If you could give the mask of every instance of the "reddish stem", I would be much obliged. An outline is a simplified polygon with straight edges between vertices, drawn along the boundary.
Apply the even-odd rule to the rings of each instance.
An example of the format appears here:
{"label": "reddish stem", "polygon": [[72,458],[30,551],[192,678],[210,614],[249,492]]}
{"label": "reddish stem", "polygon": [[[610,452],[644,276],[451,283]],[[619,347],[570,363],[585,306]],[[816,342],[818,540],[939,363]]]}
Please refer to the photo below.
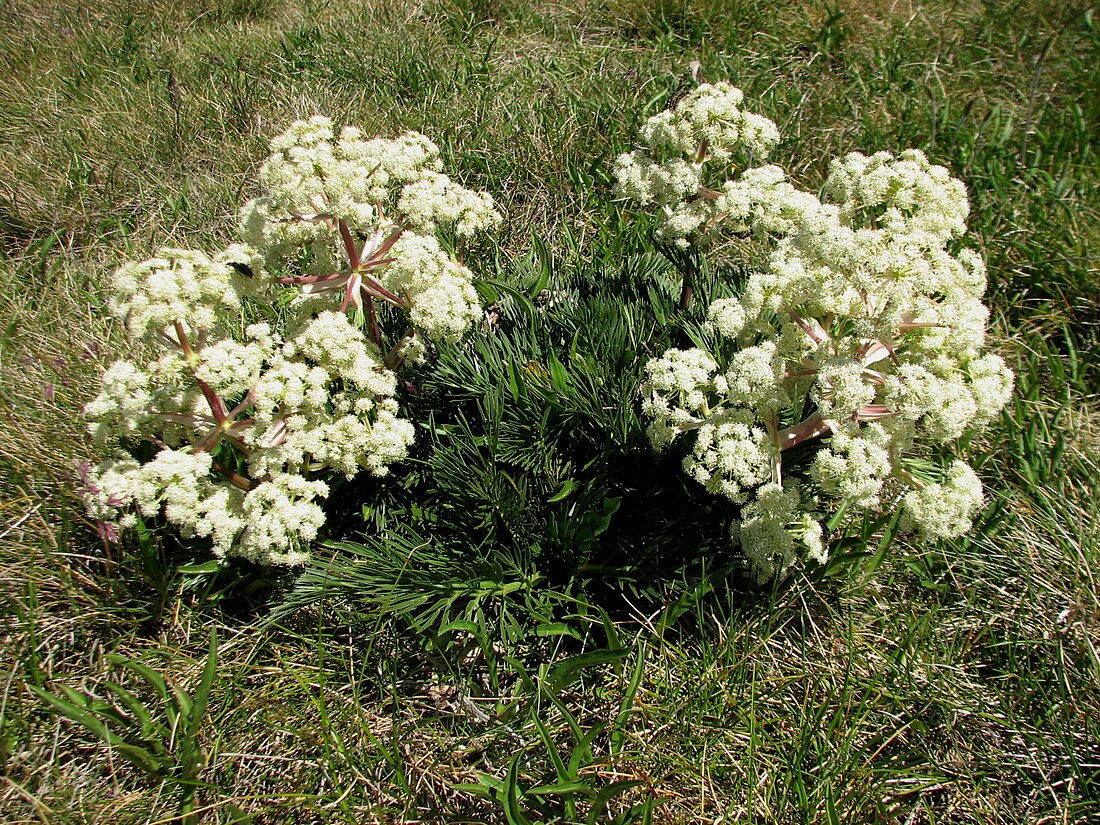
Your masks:
{"label": "reddish stem", "polygon": [[253,481],[233,471],[219,462],[212,462],[212,469],[219,473],[231,484],[241,490],[248,492],[253,488]]}
{"label": "reddish stem", "polygon": [[796,378],[809,376],[818,374],[820,370],[816,368],[811,369],[805,369],[797,371],[789,371],[785,373],[785,378]]}
{"label": "reddish stem", "polygon": [[873,404],[862,407],[856,411],[855,419],[860,422],[874,421],[894,415],[894,411],[890,409],[885,405],[877,404]]}
{"label": "reddish stem", "polygon": [[372,338],[377,347],[381,348],[382,344],[382,334],[380,329],[374,304],[374,300],[368,293],[366,301],[367,314]]}
{"label": "reddish stem", "polygon": [[820,413],[815,413],[793,427],[787,428],[777,433],[777,438],[781,450],[789,449],[803,442],[821,436],[832,429],[830,423],[823,419]]}
{"label": "reddish stem", "polygon": [[357,270],[360,262],[360,254],[356,247],[355,241],[351,233],[350,228],[344,219],[340,218],[338,221],[338,227],[350,265],[352,271]]}
{"label": "reddish stem", "polygon": [[206,399],[216,421],[220,425],[227,419],[227,413],[223,401],[206,383],[193,374],[194,379],[199,387],[203,395]]}
{"label": "reddish stem", "polygon": [[197,356],[191,346],[183,324],[179,321],[174,321],[174,328],[177,334],[179,346],[184,354],[189,368],[195,381],[207,402],[217,423],[221,424],[226,418],[226,410],[223,402],[209,386],[195,375],[195,363]]}
{"label": "reddish stem", "polygon": [[815,344],[821,345],[826,341],[830,340],[829,336],[822,330],[817,329],[805,319],[795,310],[790,310],[790,316]]}
{"label": "reddish stem", "polygon": [[185,356],[189,362],[195,358],[195,354],[190,344],[183,324],[179,321],[174,321],[174,328],[177,333],[177,342]]}
{"label": "reddish stem", "polygon": [[403,309],[408,308],[408,301],[401,298],[387,289],[378,281],[372,277],[368,276],[362,279],[361,284],[361,290],[369,297],[377,297]]}

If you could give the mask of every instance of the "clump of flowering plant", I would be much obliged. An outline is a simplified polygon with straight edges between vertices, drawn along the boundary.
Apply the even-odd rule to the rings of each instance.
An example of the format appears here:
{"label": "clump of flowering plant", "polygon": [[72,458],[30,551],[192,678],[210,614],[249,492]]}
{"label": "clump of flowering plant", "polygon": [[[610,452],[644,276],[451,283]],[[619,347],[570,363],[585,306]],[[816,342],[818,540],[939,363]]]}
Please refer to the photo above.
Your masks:
{"label": "clump of flowering plant", "polygon": [[[500,222],[491,198],[458,185],[441,172],[438,147],[422,135],[410,132],[396,139],[366,139],[349,127],[336,138],[328,118],[298,121],[271,143],[272,153],[260,171],[261,196],[244,205],[240,218],[243,241],[210,258],[202,252],[164,248],[150,260],[124,265],[115,273],[109,307],[136,344],[133,355],[108,367],[100,394],[84,410],[96,439],[152,444],[152,456],[143,463],[126,450],[86,473],[83,486],[89,514],[102,523],[133,524],[136,510],[147,516],[160,514],[186,534],[210,538],[218,556],[235,555],[264,563],[301,564],[325,519],[321,504],[335,475],[351,478],[363,470],[380,477],[405,456],[414,436],[413,424],[399,415],[397,370],[407,361],[424,359],[432,342],[458,340],[482,316],[470,271],[449,254],[441,238],[463,240]],[[384,340],[382,313],[405,319],[396,341]],[[281,291],[299,289],[287,312],[275,309]],[[242,326],[245,312],[274,320]]]}
{"label": "clump of flowering plant", "polygon": [[779,133],[773,123],[741,109],[742,93],[728,84],[704,85],[642,128],[647,147],[618,158],[616,172],[622,196],[660,209],[659,239],[681,246],[705,246],[724,235],[753,236],[770,247],[766,264],[748,277],[737,297],[716,300],[708,309],[708,347],[667,351],[647,364],[642,394],[652,445],[661,450],[680,438],[693,439],[683,469],[710,491],[741,505],[732,533],[759,581],[788,572],[798,561],[828,559],[823,523],[839,513],[884,507],[901,499],[904,526],[931,538],[957,537],[968,529],[983,500],[982,485],[970,466],[952,454],[952,445],[965,434],[989,424],[1012,394],[1013,375],[999,356],[983,351],[988,312],[982,301],[987,275],[980,255],[953,245],[965,232],[969,208],[964,185],[919,152],[851,154],[833,163],[821,198],[793,186],[780,166],[763,164]]}

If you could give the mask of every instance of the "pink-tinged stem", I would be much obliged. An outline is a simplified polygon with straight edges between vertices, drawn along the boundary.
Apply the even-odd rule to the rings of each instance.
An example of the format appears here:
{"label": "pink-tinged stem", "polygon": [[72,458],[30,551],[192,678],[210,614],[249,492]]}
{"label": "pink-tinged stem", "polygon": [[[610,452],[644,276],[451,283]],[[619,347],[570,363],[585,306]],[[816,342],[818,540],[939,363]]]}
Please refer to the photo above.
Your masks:
{"label": "pink-tinged stem", "polygon": [[864,368],[861,373],[862,377],[874,383],[882,385],[886,383],[886,375],[876,370],[873,370],[869,368]]}
{"label": "pink-tinged stem", "polygon": [[244,399],[229,412],[213,432],[216,436],[213,441],[214,445],[219,440],[223,439],[231,443],[243,453],[247,454],[251,452],[239,434],[254,424],[254,419],[236,420],[239,415],[254,405],[255,397],[255,388],[250,388]]}
{"label": "pink-tinged stem", "polygon": [[184,354],[195,381],[211,409],[213,415],[218,425],[226,419],[226,410],[222,401],[207,384],[195,375],[194,364],[197,357],[189,342],[185,329],[181,322],[177,321],[173,324],[179,340],[179,345]]}
{"label": "pink-tinged stem", "polygon": [[344,246],[345,252],[349,261],[350,267],[353,271],[358,268],[360,261],[360,255],[349,227],[345,220],[341,218],[338,221],[338,227]]}
{"label": "pink-tinged stem", "polygon": [[860,408],[855,414],[855,419],[860,422],[864,422],[880,420],[895,414],[893,410],[884,405],[878,404],[872,404]]}
{"label": "pink-tinged stem", "polygon": [[811,324],[805,319],[795,310],[790,310],[790,316],[795,322],[807,335],[816,344],[820,345],[832,339],[826,333],[815,324]]}
{"label": "pink-tinged stem", "polygon": [[865,310],[869,315],[873,315],[874,311],[868,296],[868,294],[865,289],[860,289],[858,292]]}
{"label": "pink-tinged stem", "polygon": [[198,378],[193,377],[209,405],[216,421],[220,426],[227,418],[227,413],[223,401],[205,382]]}
{"label": "pink-tinged stem", "polygon": [[807,369],[796,371],[789,371],[785,373],[785,378],[794,378],[805,377],[818,374],[820,370],[815,368],[813,369]]}
{"label": "pink-tinged stem", "polygon": [[196,429],[203,425],[214,424],[213,420],[207,417],[194,414],[188,414],[164,412],[151,412],[150,414],[161,420],[173,423],[191,427]]}
{"label": "pink-tinged stem", "polygon": [[[235,422],[236,418],[245,410],[254,405],[255,401],[255,388],[251,387],[243,400],[228,413],[227,418],[231,421]],[[242,422],[232,424],[235,427],[239,427]]]}
{"label": "pink-tinged stem", "polygon": [[323,222],[332,226],[334,216],[330,213],[320,211],[312,214],[294,214],[287,218],[278,218],[273,220],[280,223],[303,222]]}
{"label": "pink-tinged stem", "polygon": [[387,257],[385,258],[372,258],[361,263],[359,269],[360,272],[367,272],[374,269],[379,268],[393,262],[394,258]]}
{"label": "pink-tinged stem", "polygon": [[183,324],[179,321],[174,321],[174,328],[177,333],[177,341],[178,345],[185,356],[189,363],[195,358],[195,353],[191,346]]}
{"label": "pink-tinged stem", "polygon": [[353,288],[353,284],[349,282],[348,288],[345,292],[345,296],[340,306],[340,312],[346,314],[348,309],[349,304],[351,304],[354,297],[358,296],[358,289]]}
{"label": "pink-tinged stem", "polygon": [[897,466],[892,471],[892,475],[911,487],[916,490],[923,490],[928,486],[927,483],[919,479],[903,467]]}
{"label": "pink-tinged stem", "polygon": [[709,148],[709,142],[705,139],[700,142],[695,155],[695,163],[701,163],[706,159]]}
{"label": "pink-tinged stem", "polygon": [[320,283],[328,281],[339,280],[345,279],[349,274],[342,271],[323,275],[311,276],[290,276],[275,278],[276,282],[286,285],[294,285]]}
{"label": "pink-tinged stem", "polygon": [[362,279],[361,286],[363,293],[369,297],[376,297],[381,299],[401,308],[408,308],[408,301],[401,298],[384,287],[375,279],[369,276]]}
{"label": "pink-tinged stem", "polygon": [[378,247],[372,250],[371,259],[373,260],[385,255],[389,252],[408,227],[406,224],[400,224],[395,229]]}
{"label": "pink-tinged stem", "polygon": [[251,451],[241,438],[229,432],[222,431],[222,439],[230,443],[242,453],[246,455],[250,454]]}
{"label": "pink-tinged stem", "polygon": [[372,338],[376,346],[381,348],[382,344],[382,334],[380,329],[374,304],[374,299],[368,294],[366,302],[367,315]]}
{"label": "pink-tinged stem", "polygon": [[268,434],[267,443],[267,447],[275,447],[280,445],[287,438],[287,427],[285,417],[274,423]]}
{"label": "pink-tinged stem", "polygon": [[794,427],[787,428],[778,432],[776,438],[781,450],[789,449],[799,444],[820,436],[832,430],[830,423],[823,419],[819,413],[815,413]]}
{"label": "pink-tinged stem", "polygon": [[234,486],[246,492],[250,491],[253,487],[253,482],[249,479],[231,470],[227,467],[218,462],[212,462],[212,469],[221,475]]}
{"label": "pink-tinged stem", "polygon": [[193,452],[199,453],[212,451],[221,440],[224,433],[219,427],[214,427],[209,431],[200,439],[191,445]]}
{"label": "pink-tinged stem", "polygon": [[405,332],[394,346],[386,355],[384,359],[385,366],[395,372],[398,371],[406,360],[398,353],[406,341],[416,336],[415,330],[411,328]]}
{"label": "pink-tinged stem", "polygon": [[868,341],[864,342],[857,353],[859,360],[866,365],[880,360],[883,355],[890,357],[896,363],[898,363],[898,359],[892,347],[888,342],[878,339]]}
{"label": "pink-tinged stem", "polygon": [[685,272],[683,279],[682,289],[678,305],[681,311],[687,311],[691,306],[693,295],[693,286],[691,277]]}

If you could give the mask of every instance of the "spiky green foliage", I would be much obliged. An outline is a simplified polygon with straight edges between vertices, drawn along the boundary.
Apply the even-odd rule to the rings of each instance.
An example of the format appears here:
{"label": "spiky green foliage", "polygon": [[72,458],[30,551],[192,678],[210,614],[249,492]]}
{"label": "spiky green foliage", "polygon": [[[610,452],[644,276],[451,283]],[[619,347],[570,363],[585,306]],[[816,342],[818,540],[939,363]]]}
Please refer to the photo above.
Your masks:
{"label": "spiky green foliage", "polygon": [[[700,337],[704,299],[686,313],[677,309],[683,276],[667,258],[655,252],[611,250],[588,264],[566,266],[539,244],[499,280],[479,284],[489,308],[484,326],[465,342],[441,347],[436,358],[412,379],[416,391],[407,400],[410,418],[422,422],[417,458],[395,467],[385,484],[347,485],[336,498],[355,507],[336,520],[350,540],[359,532],[379,554],[368,576],[390,569],[394,580],[411,587],[408,559],[381,551],[390,542],[431,545],[429,552],[409,555],[420,565],[427,554],[436,579],[453,584],[482,575],[474,562],[500,559],[523,576],[565,587],[584,582],[636,583],[654,597],[667,574],[701,557],[723,565],[733,562],[724,537],[729,507],[702,498],[694,484],[677,473],[681,455],[655,456],[647,441],[637,399],[647,356]],[[325,561],[324,576],[311,570],[290,603],[325,596],[325,581],[334,593],[377,603],[372,586],[346,587],[341,580],[357,578],[358,560],[342,576],[337,555]],[[703,299],[728,295],[737,278],[736,270],[698,278]]]}

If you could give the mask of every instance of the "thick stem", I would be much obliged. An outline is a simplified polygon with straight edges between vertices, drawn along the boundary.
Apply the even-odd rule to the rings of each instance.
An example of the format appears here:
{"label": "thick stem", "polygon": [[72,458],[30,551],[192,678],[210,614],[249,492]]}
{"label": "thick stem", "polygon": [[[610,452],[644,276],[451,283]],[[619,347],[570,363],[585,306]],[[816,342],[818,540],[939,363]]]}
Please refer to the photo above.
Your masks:
{"label": "thick stem", "polygon": [[399,353],[403,345],[406,341],[416,337],[415,329],[409,328],[386,355],[384,359],[385,366],[396,373],[404,364],[405,358]]}
{"label": "thick stem", "polygon": [[194,375],[194,371],[192,368],[192,373],[195,381],[211,409],[213,415],[216,421],[219,425],[226,421],[227,415],[224,404],[220,397],[203,381]]}
{"label": "thick stem", "polygon": [[703,139],[698,146],[695,155],[695,163],[702,163],[706,159],[709,148],[709,143],[707,139]]}
{"label": "thick stem", "polygon": [[780,450],[786,450],[804,442],[820,436],[832,430],[832,425],[822,417],[820,413],[815,413],[793,427],[787,428],[777,433],[777,437]]}
{"label": "thick stem", "polygon": [[199,358],[190,344],[185,328],[180,321],[175,321],[174,326],[178,339],[178,343],[185,357],[191,374],[207,402],[216,421],[220,424],[226,419],[226,410],[223,402],[211,388],[194,373]]}
{"label": "thick stem", "polygon": [[349,263],[350,268],[353,272],[359,267],[360,259],[360,255],[349,227],[345,220],[341,218],[338,221],[338,228]]}
{"label": "thick stem", "polygon": [[409,308],[409,302],[400,297],[387,289],[376,279],[368,275],[362,278],[361,283],[361,288],[364,294],[370,297],[377,297],[390,303],[400,308],[405,309]]}
{"label": "thick stem", "polygon": [[190,366],[197,358],[191,346],[183,324],[179,321],[174,321],[174,328],[177,334],[177,342]]}
{"label": "thick stem", "polygon": [[167,422],[181,425],[197,429],[202,426],[218,423],[207,417],[189,413],[180,413],[149,411],[150,415]]}
{"label": "thick stem", "polygon": [[218,462],[212,462],[212,469],[220,474],[231,484],[241,490],[248,492],[253,488],[253,481],[239,474]]}
{"label": "thick stem", "polygon": [[895,466],[892,472],[894,476],[915,490],[922,490],[928,485],[916,477],[907,470],[899,466]]}
{"label": "thick stem", "polygon": [[784,377],[788,379],[795,378],[805,377],[819,374],[820,370],[816,368],[811,369],[806,369],[795,371],[789,371],[785,373]]}
{"label": "thick stem", "polygon": [[872,404],[862,407],[856,411],[855,420],[861,423],[875,421],[897,414],[885,405],[879,404]]}
{"label": "thick stem", "polygon": [[790,310],[790,315],[792,319],[806,334],[814,343],[820,345],[832,339],[815,321],[805,319],[796,310]]}
{"label": "thick stem", "polygon": [[886,383],[887,379],[886,375],[879,371],[868,368],[863,368],[861,375],[863,378],[880,385],[884,385]]}
{"label": "thick stem", "polygon": [[378,321],[373,298],[368,294],[366,301],[366,306],[369,325],[372,339],[377,346],[381,349],[382,343],[382,335]]}

